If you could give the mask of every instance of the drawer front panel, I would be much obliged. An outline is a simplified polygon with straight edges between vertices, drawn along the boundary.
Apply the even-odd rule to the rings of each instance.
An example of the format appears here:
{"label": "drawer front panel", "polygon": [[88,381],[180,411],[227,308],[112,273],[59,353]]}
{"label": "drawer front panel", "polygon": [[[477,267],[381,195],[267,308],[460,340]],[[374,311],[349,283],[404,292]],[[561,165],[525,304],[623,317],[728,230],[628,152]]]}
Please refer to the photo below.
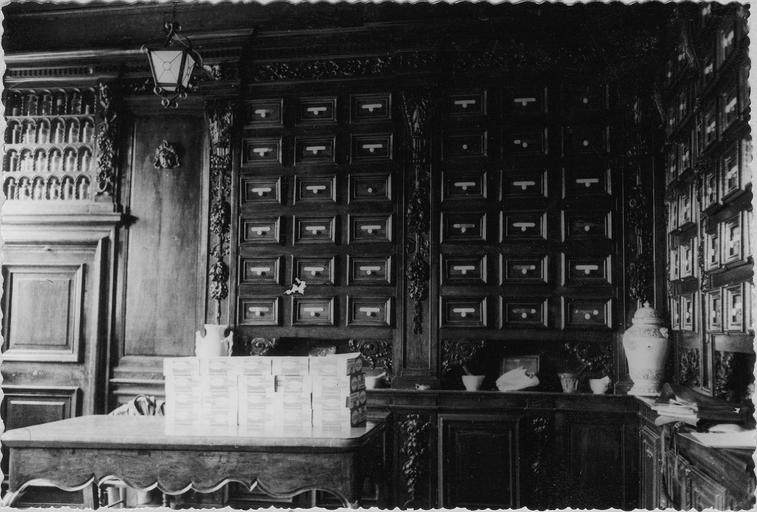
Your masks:
{"label": "drawer front panel", "polygon": [[444,158],[481,157],[486,155],[486,133],[455,134],[449,133],[444,136]]}
{"label": "drawer front panel", "polygon": [[588,196],[611,195],[610,169],[583,167],[577,168],[566,168],[563,173],[564,177],[564,194],[565,198],[578,199]]}
{"label": "drawer front panel", "polygon": [[486,298],[451,298],[441,297],[441,313],[440,317],[441,323],[441,327],[487,327],[486,308]]}
{"label": "drawer front panel", "polygon": [[547,299],[513,299],[507,298],[503,300],[503,323],[504,327],[535,327],[540,328],[547,327]]}
{"label": "drawer front panel", "polygon": [[548,110],[547,102],[548,94],[548,88],[543,86],[535,85],[533,86],[526,86],[511,88],[505,92],[505,110],[516,115],[522,115],[545,114]]}
{"label": "drawer front panel", "polygon": [[309,123],[334,122],[336,119],[336,99],[332,97],[322,97],[320,98],[302,98],[299,102],[297,112],[297,121],[300,123]]}
{"label": "drawer front panel", "polygon": [[487,199],[486,180],[486,174],[482,172],[445,172],[443,176],[442,191],[442,200],[468,199]]}
{"label": "drawer front panel", "polygon": [[392,158],[392,136],[389,134],[377,134],[373,135],[352,135],[351,150],[352,160],[356,162],[378,160],[388,160]]}
{"label": "drawer front panel", "polygon": [[391,200],[391,175],[387,174],[372,174],[368,175],[356,174],[351,174],[349,178],[350,198],[350,202]]}
{"label": "drawer front panel", "polygon": [[481,285],[487,283],[487,259],[486,255],[478,256],[460,256],[442,255],[442,285]]}
{"label": "drawer front panel", "polygon": [[503,196],[511,198],[524,197],[548,198],[547,183],[547,172],[545,168],[540,170],[518,171],[512,171],[504,172],[502,178]]}
{"label": "drawer front panel", "polygon": [[292,267],[293,271],[292,281],[297,278],[311,285],[334,285],[334,257],[293,257]]}
{"label": "drawer front panel", "polygon": [[264,99],[260,100],[253,100],[245,102],[245,121],[248,126],[269,125],[282,125],[282,119],[283,103],[281,99]]}
{"label": "drawer front panel", "polygon": [[279,324],[278,313],[278,309],[279,298],[240,298],[239,315],[239,323],[243,325],[274,326]]}
{"label": "drawer front panel", "polygon": [[547,274],[547,256],[539,258],[527,257],[510,257],[502,256],[502,284],[515,283],[522,283],[526,282],[542,284],[547,283],[548,279]]}
{"label": "drawer front panel", "polygon": [[242,202],[245,204],[279,204],[281,201],[281,182],[280,178],[242,178]]}
{"label": "drawer front panel", "polygon": [[486,241],[486,214],[482,213],[442,213],[442,242],[455,242]]}
{"label": "drawer front panel", "polygon": [[241,284],[280,284],[280,258],[241,258],[241,267],[242,271],[240,277]]}
{"label": "drawer front panel", "polygon": [[334,139],[330,137],[324,138],[295,138],[295,161],[300,164],[313,163],[329,163],[334,161]]}
{"label": "drawer front panel", "polygon": [[741,216],[737,215],[726,221],[722,224],[721,231],[722,241],[723,245],[721,255],[723,264],[741,260],[743,252],[742,249],[742,235]]}
{"label": "drawer front panel", "polygon": [[293,316],[292,321],[292,325],[325,325],[330,326],[334,325],[334,298],[293,298],[292,311]]}
{"label": "drawer front panel", "polygon": [[609,107],[608,102],[607,87],[602,84],[591,84],[589,85],[578,85],[565,88],[563,96],[563,105],[565,110],[569,113],[579,113],[606,110]]}
{"label": "drawer front panel", "polygon": [[280,219],[276,217],[274,218],[242,219],[242,227],[241,231],[242,235],[242,243],[279,243],[280,239]]}
{"label": "drawer front panel", "polygon": [[350,215],[349,219],[350,227],[350,243],[363,242],[391,242],[392,238],[392,228],[391,230],[392,219],[391,215],[376,216]]}
{"label": "drawer front panel", "polygon": [[547,131],[545,127],[544,129],[539,129],[519,130],[508,135],[505,141],[505,150],[511,154],[517,156],[532,156],[545,155],[548,153],[547,138]]}
{"label": "drawer front panel", "polygon": [[538,212],[504,212],[502,215],[502,228],[503,242],[512,240],[529,239],[546,239],[546,214]]}
{"label": "drawer front panel", "polygon": [[391,299],[387,298],[366,298],[348,297],[348,313],[347,324],[353,326],[380,326],[387,327],[391,326],[390,316],[391,314],[390,303]]}
{"label": "drawer front panel", "polygon": [[295,217],[293,222],[294,226],[294,243],[331,243],[335,242],[335,223],[336,221],[334,217]]}
{"label": "drawer front panel", "polygon": [[611,238],[610,227],[610,213],[570,212],[563,212],[565,239],[583,239],[587,238],[596,239],[607,239]]}
{"label": "drawer front panel", "polygon": [[328,203],[335,202],[336,198],[336,180],[335,176],[325,176],[321,177],[295,177],[295,201],[298,203]]}
{"label": "drawer front panel", "polygon": [[744,320],[745,303],[744,286],[740,284],[732,287],[725,288],[724,293],[725,319],[725,327],[726,331],[743,332],[745,323]]}
{"label": "drawer front panel", "polygon": [[243,139],[242,164],[256,165],[277,164],[281,164],[281,139],[269,138],[266,139],[260,138]]}
{"label": "drawer front panel", "polygon": [[351,285],[388,285],[392,283],[391,264],[391,256],[377,258],[375,257],[356,257],[350,256],[348,260],[348,283]]}
{"label": "drawer front panel", "polygon": [[598,327],[609,328],[611,324],[610,314],[611,308],[611,300],[599,299],[580,299],[564,298],[564,324],[566,328]]}
{"label": "drawer front panel", "polygon": [[356,95],[351,96],[351,119],[353,122],[391,120],[391,98],[389,93],[380,93],[378,94]]}
{"label": "drawer front panel", "polygon": [[589,258],[569,256],[563,255],[564,284],[568,286],[593,285],[610,285],[610,255],[606,258]]}
{"label": "drawer front panel", "polygon": [[592,154],[603,154],[607,152],[609,148],[609,128],[602,126],[572,126],[564,128],[564,154],[569,155]]}
{"label": "drawer front panel", "polygon": [[484,115],[486,114],[486,96],[485,92],[461,93],[450,94],[448,101],[448,112],[450,116],[457,117]]}

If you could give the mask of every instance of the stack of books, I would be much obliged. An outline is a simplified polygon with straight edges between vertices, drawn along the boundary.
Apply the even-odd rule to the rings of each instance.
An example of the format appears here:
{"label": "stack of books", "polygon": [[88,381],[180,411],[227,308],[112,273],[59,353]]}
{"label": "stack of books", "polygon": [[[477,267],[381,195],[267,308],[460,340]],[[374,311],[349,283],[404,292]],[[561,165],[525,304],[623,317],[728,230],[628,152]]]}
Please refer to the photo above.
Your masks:
{"label": "stack of books", "polygon": [[269,357],[167,358],[163,361],[166,384],[166,434],[312,436],[348,433],[351,428],[365,425],[367,418],[367,400],[361,355],[357,353],[328,355],[323,357]]}
{"label": "stack of books", "polygon": [[650,407],[659,414],[654,424],[659,425],[674,422],[683,422],[695,426],[702,420],[713,422],[741,422],[738,408],[720,400],[697,393],[684,386],[664,383],[659,397],[654,401],[650,403]]}

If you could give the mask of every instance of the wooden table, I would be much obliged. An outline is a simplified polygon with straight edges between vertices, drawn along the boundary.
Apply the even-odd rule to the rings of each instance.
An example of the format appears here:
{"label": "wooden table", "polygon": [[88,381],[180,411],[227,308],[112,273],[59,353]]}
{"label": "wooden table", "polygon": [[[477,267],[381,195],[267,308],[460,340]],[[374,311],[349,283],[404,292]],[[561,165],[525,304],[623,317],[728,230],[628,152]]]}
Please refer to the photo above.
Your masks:
{"label": "wooden table", "polygon": [[338,497],[345,506],[357,507],[364,478],[381,468],[384,422],[369,422],[365,427],[353,428],[345,437],[258,437],[193,435],[183,436],[164,434],[164,417],[126,416],[84,416],[9,431],[0,436],[0,441],[10,449],[9,490],[1,503],[8,507],[30,485],[51,485],[67,491],[92,490],[92,494],[85,504],[98,507],[98,487],[105,482],[117,480],[132,488],[143,490],[157,488],[165,494],[176,495],[191,490],[205,493],[216,491],[230,482],[239,482],[250,489],[257,488],[271,496],[283,498],[314,490],[328,491]]}

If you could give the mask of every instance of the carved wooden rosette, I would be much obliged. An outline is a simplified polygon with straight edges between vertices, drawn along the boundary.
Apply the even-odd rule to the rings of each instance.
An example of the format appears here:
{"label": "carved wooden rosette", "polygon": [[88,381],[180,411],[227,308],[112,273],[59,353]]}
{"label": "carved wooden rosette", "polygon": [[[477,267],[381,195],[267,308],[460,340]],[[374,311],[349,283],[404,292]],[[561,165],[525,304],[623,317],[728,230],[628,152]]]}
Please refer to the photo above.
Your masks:
{"label": "carved wooden rosette", "polygon": [[249,356],[265,356],[276,346],[278,341],[277,338],[253,337],[254,338],[244,340],[244,345]]}
{"label": "carved wooden rosette", "polygon": [[405,484],[407,498],[403,503],[402,508],[407,507],[415,502],[417,493],[421,487],[423,478],[426,474],[428,463],[428,450],[429,435],[431,427],[429,419],[426,415],[414,413],[405,415],[399,423],[400,429],[400,443],[401,469]]}
{"label": "carved wooden rosette", "polygon": [[207,113],[210,143],[210,212],[209,227],[213,240],[211,241],[209,269],[209,297],[217,302],[215,321],[220,324],[223,301],[227,299],[229,291],[229,268],[227,260],[230,243],[230,217],[231,207],[230,203],[232,174],[231,145],[231,132],[234,118],[232,105],[228,102],[220,102],[208,106]]}
{"label": "carved wooden rosette", "polygon": [[410,154],[409,160],[414,178],[414,187],[407,206],[406,219],[408,230],[405,242],[405,251],[407,259],[406,274],[408,281],[408,291],[414,307],[413,326],[413,334],[423,334],[423,323],[424,301],[428,299],[429,285],[429,256],[430,204],[429,193],[431,173],[428,150],[430,107],[431,103],[430,94],[426,91],[406,92],[402,94],[402,109],[406,124]]}
{"label": "carved wooden rosette", "polygon": [[442,345],[442,374],[447,375],[457,368],[467,365],[474,361],[485,347],[485,340],[476,341],[468,340],[443,340]]}
{"label": "carved wooden rosette", "polygon": [[116,178],[117,144],[118,133],[117,126],[117,113],[114,107],[112,92],[109,86],[103,83],[98,83],[97,90],[97,98],[100,108],[100,119],[97,126],[96,133],[97,161],[96,194],[103,197],[113,197]]}
{"label": "carved wooden rosette", "polygon": [[393,368],[392,361],[392,339],[348,339],[348,346],[349,350],[355,352],[360,352],[368,367],[372,369],[377,368],[383,368],[390,374]]}

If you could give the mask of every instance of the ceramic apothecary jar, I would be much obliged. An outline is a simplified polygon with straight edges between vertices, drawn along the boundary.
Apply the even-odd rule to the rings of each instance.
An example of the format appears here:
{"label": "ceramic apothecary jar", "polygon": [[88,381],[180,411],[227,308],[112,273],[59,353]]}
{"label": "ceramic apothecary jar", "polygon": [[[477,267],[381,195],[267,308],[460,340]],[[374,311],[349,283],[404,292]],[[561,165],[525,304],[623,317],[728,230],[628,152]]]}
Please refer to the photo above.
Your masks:
{"label": "ceramic apothecary jar", "polygon": [[231,356],[233,345],[233,332],[226,336],[224,335],[229,326],[224,325],[210,324],[204,324],[205,335],[200,331],[196,331],[196,338],[195,353],[197,357],[202,358]]}
{"label": "ceramic apothecary jar", "polygon": [[632,326],[626,330],[623,336],[623,345],[629,368],[629,373],[634,384],[628,393],[632,395],[649,396],[657,396],[663,379],[665,360],[669,346],[668,331],[655,309],[646,301],[643,306],[637,310],[632,320]]}

